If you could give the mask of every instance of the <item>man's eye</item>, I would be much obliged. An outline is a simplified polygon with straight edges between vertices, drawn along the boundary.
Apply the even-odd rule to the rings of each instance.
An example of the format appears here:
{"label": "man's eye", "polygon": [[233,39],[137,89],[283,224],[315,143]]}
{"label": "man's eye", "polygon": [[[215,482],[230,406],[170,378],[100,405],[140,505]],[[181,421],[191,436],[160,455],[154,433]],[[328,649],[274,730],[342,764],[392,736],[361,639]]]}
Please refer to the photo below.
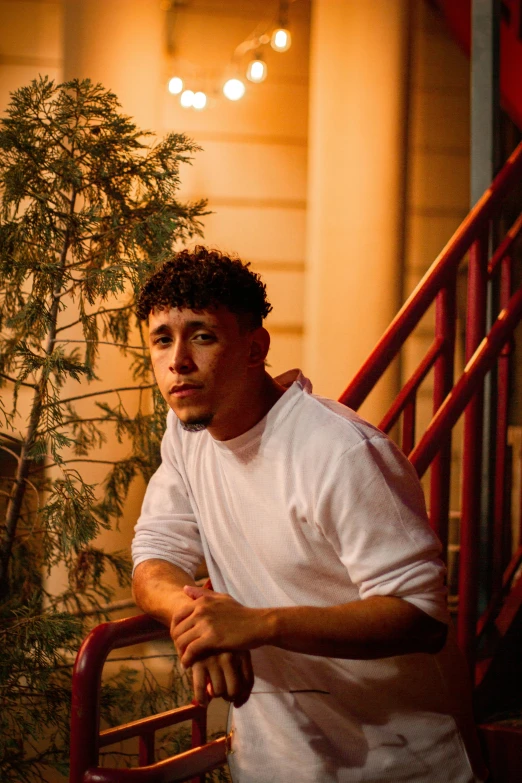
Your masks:
{"label": "man's eye", "polygon": [[199,333],[195,335],[194,336],[194,340],[195,340],[202,343],[209,342],[213,341],[215,339],[214,335],[207,333]]}
{"label": "man's eye", "polygon": [[165,336],[160,336],[155,339],[154,341],[154,345],[158,345],[162,346],[169,345],[171,341],[170,337],[163,335]]}

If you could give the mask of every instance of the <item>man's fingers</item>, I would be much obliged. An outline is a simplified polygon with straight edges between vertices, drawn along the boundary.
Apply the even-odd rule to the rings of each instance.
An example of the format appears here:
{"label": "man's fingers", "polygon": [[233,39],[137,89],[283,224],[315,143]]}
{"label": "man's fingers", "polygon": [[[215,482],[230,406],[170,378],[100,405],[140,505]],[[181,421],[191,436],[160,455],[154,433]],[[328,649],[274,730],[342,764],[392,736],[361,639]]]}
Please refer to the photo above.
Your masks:
{"label": "man's fingers", "polygon": [[207,689],[207,668],[202,664],[196,664],[192,669],[192,673],[194,696],[197,702],[202,706],[207,706],[212,695]]}
{"label": "man's fingers", "polygon": [[189,668],[203,658],[207,658],[213,654],[213,650],[208,643],[199,638],[196,638],[192,641],[188,642],[183,649],[184,651],[180,652],[178,647],[178,652],[181,656],[181,663],[185,668]]}
{"label": "man's fingers", "polygon": [[212,596],[213,592],[206,588],[196,586],[188,585],[184,585],[183,591],[186,595],[195,600],[200,597],[207,596]]}
{"label": "man's fingers", "polygon": [[241,707],[248,699],[252,690],[254,682],[254,675],[251,660],[250,653],[247,651],[238,654],[238,670],[239,690],[234,702],[234,707]]}
{"label": "man's fingers", "polygon": [[207,664],[208,678],[209,676],[211,687],[211,694],[216,697],[221,697],[228,699],[228,694],[227,681],[221,664],[217,658],[211,658]]}
{"label": "man's fingers", "polygon": [[249,689],[249,694],[254,684],[254,673],[251,658],[250,651],[246,651],[241,654],[240,658],[243,678]]}
{"label": "man's fingers", "polygon": [[189,617],[189,618],[177,623],[171,631],[171,635],[174,642],[178,644],[181,637],[190,632],[194,627],[194,619]]}
{"label": "man's fingers", "polygon": [[194,606],[193,603],[186,603],[175,612],[172,617],[172,623],[176,628],[177,625],[191,616],[194,610]]}
{"label": "man's fingers", "polygon": [[240,653],[223,653],[211,656],[194,664],[192,670],[194,693],[196,700],[205,707],[212,697],[221,697],[228,701],[232,701],[237,708],[246,702],[252,689],[254,678],[249,651]]}

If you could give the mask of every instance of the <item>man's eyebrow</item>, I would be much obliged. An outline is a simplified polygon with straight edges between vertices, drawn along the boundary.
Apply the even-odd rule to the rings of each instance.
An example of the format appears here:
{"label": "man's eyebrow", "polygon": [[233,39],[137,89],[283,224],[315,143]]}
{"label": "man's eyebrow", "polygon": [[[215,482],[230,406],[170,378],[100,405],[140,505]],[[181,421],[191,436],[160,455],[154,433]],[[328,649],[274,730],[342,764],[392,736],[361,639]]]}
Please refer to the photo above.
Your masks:
{"label": "man's eyebrow", "polygon": [[[216,329],[218,325],[204,320],[194,319],[196,320],[191,320],[184,323],[184,328],[196,329],[202,327],[210,329]],[[171,334],[171,327],[167,324],[160,324],[149,332],[150,337],[154,337],[163,334]]]}
{"label": "man's eyebrow", "polygon": [[168,325],[164,324],[160,324],[160,325],[151,330],[150,330],[149,334],[151,337],[156,336],[160,334],[170,333],[170,329]]}
{"label": "man's eyebrow", "polygon": [[215,328],[217,325],[212,322],[201,320],[193,320],[185,322],[187,323],[184,325],[193,328],[198,328],[202,327],[209,328]]}

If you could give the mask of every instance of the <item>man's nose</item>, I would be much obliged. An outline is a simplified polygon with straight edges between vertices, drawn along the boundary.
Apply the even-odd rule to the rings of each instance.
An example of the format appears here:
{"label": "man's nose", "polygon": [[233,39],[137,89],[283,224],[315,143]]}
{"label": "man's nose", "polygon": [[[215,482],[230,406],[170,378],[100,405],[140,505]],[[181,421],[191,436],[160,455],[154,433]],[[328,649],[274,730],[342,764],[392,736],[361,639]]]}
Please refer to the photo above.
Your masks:
{"label": "man's nose", "polygon": [[169,368],[173,373],[185,374],[194,370],[195,369],[195,365],[189,346],[182,341],[177,341],[172,344],[172,350],[170,360]]}

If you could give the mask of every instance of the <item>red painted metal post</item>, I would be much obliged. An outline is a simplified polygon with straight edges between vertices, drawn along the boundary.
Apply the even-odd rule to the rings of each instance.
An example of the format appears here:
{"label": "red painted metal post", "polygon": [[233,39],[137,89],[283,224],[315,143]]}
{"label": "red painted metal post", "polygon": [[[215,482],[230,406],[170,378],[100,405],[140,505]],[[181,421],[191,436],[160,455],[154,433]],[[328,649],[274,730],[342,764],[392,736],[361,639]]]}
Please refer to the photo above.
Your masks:
{"label": "red painted metal post", "polygon": [[164,637],[169,632],[156,621],[144,615],[97,626],[84,641],[78,653],[74,668],[72,682],[71,727],[70,740],[70,772],[69,783],[83,783],[86,770],[98,765],[99,737],[99,696],[102,668],[108,653],[114,648]]}
{"label": "red painted metal post", "polygon": [[155,734],[153,731],[140,734],[139,739],[139,755],[138,753],[139,767],[151,765],[155,762]]}
{"label": "red painted metal post", "polygon": [[[507,500],[506,496],[507,486],[506,476],[507,438],[509,391],[509,367],[511,346],[509,342],[504,348],[499,358],[497,376],[497,405],[496,438],[495,487],[493,525],[492,584],[492,593],[496,594],[501,589],[505,564],[504,557],[505,525],[508,521],[506,517]],[[512,258],[508,255],[502,260],[500,287],[500,308],[505,307],[510,298],[511,288],[511,274]]]}
{"label": "red painted metal post", "polygon": [[483,340],[439,410],[430,423],[409,457],[419,477],[423,476],[438,452],[440,444],[446,431],[454,426],[470,402],[476,390],[486,375],[493,367],[501,351],[522,318],[522,286],[513,294],[507,307],[499,314],[488,335],[487,340]]}
{"label": "red painted metal post", "polygon": [[[207,722],[206,724],[207,714],[206,709],[200,707],[200,712],[195,714],[192,719],[192,748],[198,747],[205,744],[207,741]],[[205,775],[196,777],[191,780],[191,783],[204,783],[205,779]],[[197,702],[193,701],[192,703],[199,706]]]}
{"label": "red painted metal post", "polygon": [[78,654],[73,672],[72,687],[70,775],[68,783],[82,783],[84,774],[87,769],[98,765],[99,739],[99,698],[102,664],[110,647],[109,637],[103,625],[97,627],[84,642]]}
{"label": "red painted metal post", "polygon": [[[482,383],[466,408],[464,419],[462,492],[462,504],[460,542],[458,631],[458,640],[472,673],[475,660],[475,631],[477,622],[479,537],[480,523],[480,494],[482,462],[483,398]],[[488,232],[484,231],[471,247],[469,260],[466,335],[466,360],[469,360],[484,337],[486,320],[486,297],[488,254]]]}
{"label": "red painted metal post", "polygon": [[416,409],[416,392],[415,394],[405,407],[403,414],[402,431],[402,449],[405,454],[408,455],[414,447],[415,441]]}
{"label": "red painted metal post", "polygon": [[[442,348],[434,369],[433,413],[435,414],[452,388],[454,377],[455,330],[456,314],[456,276],[453,274],[451,281],[438,294],[436,304],[436,322],[435,326],[436,338],[442,340]],[[430,524],[442,543],[443,558],[447,560],[448,533],[450,498],[451,453],[451,429],[441,442],[441,449],[432,464],[430,478]]]}

